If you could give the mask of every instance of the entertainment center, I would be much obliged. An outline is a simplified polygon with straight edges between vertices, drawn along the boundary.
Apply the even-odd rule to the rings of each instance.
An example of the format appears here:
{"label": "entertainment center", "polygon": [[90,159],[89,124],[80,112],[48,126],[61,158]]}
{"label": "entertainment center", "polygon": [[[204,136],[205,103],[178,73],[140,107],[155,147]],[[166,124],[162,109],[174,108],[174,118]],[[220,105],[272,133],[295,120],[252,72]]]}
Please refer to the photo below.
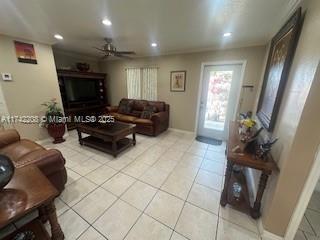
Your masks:
{"label": "entertainment center", "polygon": [[107,101],[105,85],[105,79],[106,75],[103,73],[85,72],[66,70],[58,69],[57,72],[59,84],[60,91],[62,99],[65,116],[73,120],[67,123],[68,130],[74,129],[76,126],[75,122],[73,121],[75,116],[87,116],[91,115],[96,116],[103,112],[107,105]]}

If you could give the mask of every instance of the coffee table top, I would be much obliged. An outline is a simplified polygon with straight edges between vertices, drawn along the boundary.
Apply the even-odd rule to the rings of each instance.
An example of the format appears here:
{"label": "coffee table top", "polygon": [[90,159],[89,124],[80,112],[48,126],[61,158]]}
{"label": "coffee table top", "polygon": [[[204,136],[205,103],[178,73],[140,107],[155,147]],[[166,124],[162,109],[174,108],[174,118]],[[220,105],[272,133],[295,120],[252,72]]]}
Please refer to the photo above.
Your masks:
{"label": "coffee table top", "polygon": [[136,125],[134,124],[125,123],[116,121],[117,122],[111,123],[101,123],[97,122],[91,123],[85,123],[77,124],[77,128],[89,130],[100,133],[105,135],[114,136],[115,136],[123,132],[124,131],[128,131],[126,130],[135,128]]}
{"label": "coffee table top", "polygon": [[44,175],[35,165],[32,165],[16,169],[13,177],[7,186],[2,190],[0,190],[0,228],[1,228],[13,222],[26,214],[51,201],[57,196],[58,196],[58,192],[48,179]]}

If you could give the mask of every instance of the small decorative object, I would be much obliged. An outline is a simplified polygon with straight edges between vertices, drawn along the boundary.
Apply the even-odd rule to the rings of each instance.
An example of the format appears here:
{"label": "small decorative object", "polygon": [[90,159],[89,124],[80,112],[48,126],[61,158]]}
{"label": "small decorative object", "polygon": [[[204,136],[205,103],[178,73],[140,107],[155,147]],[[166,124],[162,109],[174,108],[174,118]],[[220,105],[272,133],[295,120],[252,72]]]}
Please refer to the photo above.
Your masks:
{"label": "small decorative object", "polygon": [[268,153],[271,151],[272,145],[276,143],[278,139],[274,139],[273,141],[268,140],[266,143],[258,144],[257,147],[256,152],[255,154],[256,158],[260,159],[265,160]]}
{"label": "small decorative object", "polygon": [[31,231],[26,231],[19,233],[15,236],[13,240],[34,240],[35,238],[35,234]]}
{"label": "small decorative object", "polygon": [[0,154],[0,190],[2,190],[9,182],[13,176],[15,167],[14,166],[11,160],[7,156]]}
{"label": "small decorative object", "polygon": [[18,59],[18,61],[24,63],[37,64],[37,61],[33,44],[26,43],[17,41],[14,41],[15,48],[16,52],[16,55]]}
{"label": "small decorative object", "polygon": [[186,76],[186,71],[171,71],[170,82],[170,91],[173,92],[185,92]]}
{"label": "small decorative object", "polygon": [[251,139],[255,132],[254,133],[253,129],[256,124],[256,121],[251,118],[246,118],[242,120],[240,120],[240,140],[245,143],[246,142],[250,139]]}
{"label": "small decorative object", "polygon": [[248,111],[247,113],[240,113],[240,119],[242,120],[247,119],[251,119],[252,117],[252,111]]}
{"label": "small decorative object", "polygon": [[239,201],[241,196],[242,187],[240,183],[236,182],[234,182],[232,187],[233,191],[233,195],[236,200]]}
{"label": "small decorative object", "polygon": [[272,40],[263,84],[258,106],[258,110],[257,115],[261,122],[268,131],[272,131],[274,127],[276,119],[280,106],[287,79],[298,38],[299,30],[301,26],[301,8],[299,8],[281,29]]}
{"label": "small decorative object", "polygon": [[90,65],[88,63],[84,63],[78,62],[80,63],[76,63],[76,66],[79,71],[84,72],[88,72],[90,68]]}
{"label": "small decorative object", "polygon": [[49,101],[41,104],[47,108],[46,113],[46,121],[45,125],[47,128],[49,135],[54,138],[53,144],[54,143],[55,144],[60,143],[65,141],[66,140],[62,138],[65,132],[65,122],[63,116],[62,109],[59,107],[57,102],[55,98],[54,98]]}

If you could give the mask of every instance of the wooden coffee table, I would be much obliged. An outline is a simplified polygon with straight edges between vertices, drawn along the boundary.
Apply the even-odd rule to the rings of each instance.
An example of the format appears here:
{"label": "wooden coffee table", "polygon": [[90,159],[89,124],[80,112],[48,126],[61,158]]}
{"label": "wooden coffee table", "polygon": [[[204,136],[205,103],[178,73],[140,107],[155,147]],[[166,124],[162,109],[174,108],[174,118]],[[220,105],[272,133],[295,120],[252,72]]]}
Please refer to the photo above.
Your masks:
{"label": "wooden coffee table", "polygon": [[[39,239],[44,240],[50,239],[55,240],[64,240],[64,235],[58,222],[54,203],[54,199],[58,196],[58,192],[48,179],[44,175],[35,165],[30,165],[28,166],[16,169],[13,177],[9,183],[4,189],[0,191],[0,229],[14,222],[29,213],[38,209],[49,221],[51,228],[51,233],[52,237],[50,238],[43,225],[39,219],[34,220],[22,228],[24,230],[32,230],[36,236],[35,240]],[[21,230],[17,230],[16,232],[5,238],[5,240],[11,240]]]}
{"label": "wooden coffee table", "polygon": [[[78,124],[76,126],[79,138],[79,143],[82,145],[86,145],[94,148],[111,154],[115,157],[121,152],[131,146],[136,144],[135,133],[135,124],[129,124],[121,122],[107,123],[102,123],[96,122],[92,123]],[[82,138],[82,133],[86,133],[90,136]],[[132,133],[132,139],[126,137]]]}

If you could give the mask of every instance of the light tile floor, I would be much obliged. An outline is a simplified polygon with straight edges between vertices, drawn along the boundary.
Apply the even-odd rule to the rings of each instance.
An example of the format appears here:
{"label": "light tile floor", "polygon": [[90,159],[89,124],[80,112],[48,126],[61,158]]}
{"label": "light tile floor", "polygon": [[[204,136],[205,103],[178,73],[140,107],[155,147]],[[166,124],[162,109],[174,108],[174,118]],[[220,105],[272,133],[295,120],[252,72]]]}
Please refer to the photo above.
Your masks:
{"label": "light tile floor", "polygon": [[49,144],[44,147],[59,149],[65,157],[68,174],[68,182],[66,188],[62,194],[56,201],[58,217],[67,240],[193,240],[250,240],[260,239],[256,222],[246,215],[229,208],[222,208],[219,203],[226,161],[224,155],[225,143],[218,147],[195,141],[192,134],[168,131],[155,138],[137,135],[137,145],[129,149],[115,158],[109,155],[91,148],[79,145],[76,132],[72,131],[66,142],[58,145]]}
{"label": "light tile floor", "polygon": [[300,225],[299,229],[296,235],[294,240],[320,240],[320,192],[315,191],[312,196]]}

